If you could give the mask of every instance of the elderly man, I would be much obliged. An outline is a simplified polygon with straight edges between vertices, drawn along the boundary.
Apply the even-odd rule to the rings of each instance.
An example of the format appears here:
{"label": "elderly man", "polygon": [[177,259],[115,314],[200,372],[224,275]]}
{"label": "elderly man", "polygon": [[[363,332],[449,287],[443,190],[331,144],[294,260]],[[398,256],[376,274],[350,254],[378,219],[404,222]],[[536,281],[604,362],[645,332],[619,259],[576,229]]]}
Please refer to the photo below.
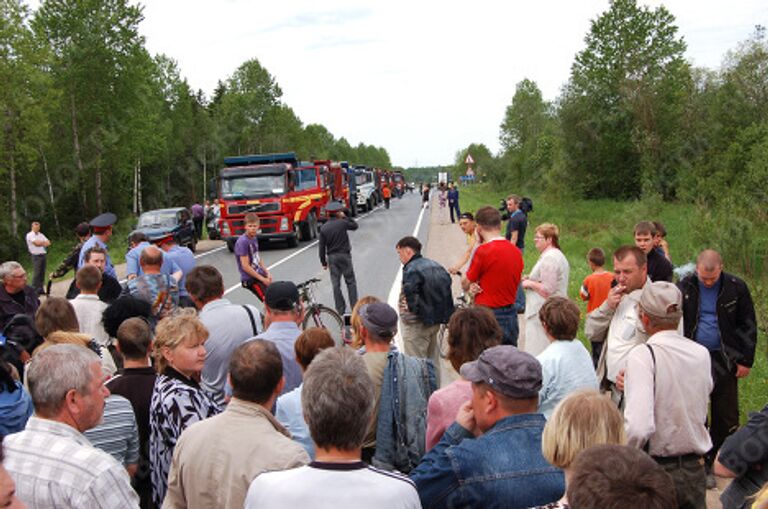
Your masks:
{"label": "elderly man", "polygon": [[647,335],[638,326],[637,304],[643,287],[648,283],[646,253],[634,246],[622,246],[614,252],[613,259],[616,285],[611,289],[607,298],[602,305],[588,314],[585,324],[585,334],[590,341],[602,344],[602,352],[598,366],[598,379],[602,384],[610,387],[613,399],[619,406],[623,406],[623,398],[622,389],[616,385],[619,374],[625,367],[627,355],[634,346],[647,340]]}
{"label": "elderly man", "polygon": [[461,407],[454,423],[445,432],[440,442],[423,457],[420,464],[409,476],[415,481],[423,507],[529,507],[542,505],[558,500],[565,490],[563,473],[546,462],[541,451],[541,436],[545,422],[544,416],[537,412],[539,391],[542,385],[542,369],[540,363],[532,356],[509,344],[487,348],[476,361],[465,363],[460,370],[462,376],[472,383],[472,399]]}
{"label": "elderly man", "polygon": [[365,507],[371,509],[391,509],[421,508],[419,498],[411,481],[397,474],[385,472],[370,467],[361,461],[361,450],[367,424],[373,412],[373,392],[367,370],[359,355],[347,348],[328,348],[318,354],[307,370],[302,391],[302,407],[313,441],[316,445],[316,461],[296,469],[262,474],[251,483],[246,500],[246,509],[257,508],[306,507],[339,509]]}
{"label": "elderly man", "polygon": [[[696,273],[684,278],[678,285],[683,294],[683,323],[684,335],[707,349],[710,353],[714,388],[710,396],[711,406],[710,434],[713,446],[707,455],[707,466],[711,467],[712,463],[725,439],[736,430],[739,424],[738,379],[748,376],[753,363],[757,339],[757,326],[754,305],[746,283],[734,275],[723,272],[723,263],[720,254],[713,250],[704,250],[697,256]],[[710,477],[708,481],[710,487],[715,479]]]}
{"label": "elderly man", "polygon": [[27,275],[25,269],[17,262],[11,260],[0,265],[0,281],[2,281],[2,285],[0,285],[0,332],[14,315],[21,314],[26,315],[33,320],[39,304],[39,300],[34,289],[27,285]]}
{"label": "elderly man", "polygon": [[144,274],[128,281],[123,292],[144,300],[150,303],[152,307],[152,318],[156,321],[171,315],[177,309],[179,300],[179,293],[177,281],[174,277],[168,274],[162,273],[163,255],[162,251],[154,246],[148,246],[141,252],[140,263]]}
{"label": "elderly man", "polygon": [[[284,384],[281,356],[274,344],[264,340],[255,340],[239,346],[233,354],[229,367],[229,376],[233,391],[233,397],[223,413],[194,424],[184,431],[176,445],[169,475],[169,486],[162,508],[197,508],[242,507],[251,481],[263,472],[296,468],[309,462],[309,458],[305,450],[290,438],[290,433],[273,417],[271,410]],[[209,457],[211,461],[200,461]]]}
{"label": "elderly man", "polygon": [[[120,297],[123,289],[115,277],[109,275],[104,272],[108,255],[105,249],[98,245],[90,248],[83,254],[85,263],[85,266],[95,266],[101,273],[101,286],[98,292],[98,296],[101,301],[110,304]],[[71,300],[79,295],[80,291],[76,284],[76,280],[73,280],[67,292],[66,299]]]}
{"label": "elderly man", "polygon": [[447,323],[454,309],[450,275],[445,268],[434,261],[421,256],[422,245],[418,239],[410,235],[399,240],[396,246],[397,253],[403,266],[402,277],[402,285],[399,303],[400,311],[401,331],[405,353],[411,356],[430,359],[435,366],[439,366],[439,351],[437,343],[437,335],[440,325]]}
{"label": "elderly man", "polygon": [[273,342],[279,350],[283,363],[283,375],[286,381],[280,395],[289,392],[300,385],[302,381],[301,369],[295,357],[294,344],[301,332],[298,324],[302,323],[304,316],[304,310],[295,284],[289,281],[277,281],[268,286],[265,295],[265,324],[268,329],[251,339],[263,339]]}
{"label": "elderly man", "polygon": [[713,386],[710,368],[710,357],[706,348],[690,341],[676,331],[683,315],[681,291],[670,282],[654,282],[643,286],[638,305],[639,319],[649,338],[646,344],[635,347],[628,355],[625,386],[626,394],[625,422],[628,445],[646,450],[674,479],[679,507],[700,508],[706,505],[706,485],[703,455],[711,448],[711,441],[705,426],[709,394]]}
{"label": "elderly man", "polygon": [[261,315],[258,309],[251,305],[237,305],[224,298],[224,288],[222,275],[214,266],[204,265],[193,269],[187,277],[186,286],[190,297],[199,312],[199,318],[209,332],[209,337],[205,344],[206,356],[201,376],[201,384],[217,401],[223,404],[229,363],[233,352],[240,345],[262,332]]}
{"label": "elderly man", "polygon": [[435,369],[429,360],[410,357],[392,349],[391,343],[397,331],[398,316],[394,309],[385,303],[375,302],[361,307],[359,313],[362,324],[360,336],[365,348],[363,359],[374,387],[374,413],[363,443],[363,461],[388,470],[396,469],[408,473],[425,451],[426,411],[429,397],[437,388],[434,373]]}
{"label": "elderly man", "polygon": [[101,422],[105,399],[110,393],[104,386],[100,360],[96,354],[78,345],[54,345],[33,356],[27,372],[28,382],[35,410],[24,431],[7,437],[4,444],[6,455],[4,465],[16,483],[16,492],[19,499],[31,507],[124,508],[138,508],[138,497],[131,487],[127,471],[113,457],[95,447],[81,434]]}

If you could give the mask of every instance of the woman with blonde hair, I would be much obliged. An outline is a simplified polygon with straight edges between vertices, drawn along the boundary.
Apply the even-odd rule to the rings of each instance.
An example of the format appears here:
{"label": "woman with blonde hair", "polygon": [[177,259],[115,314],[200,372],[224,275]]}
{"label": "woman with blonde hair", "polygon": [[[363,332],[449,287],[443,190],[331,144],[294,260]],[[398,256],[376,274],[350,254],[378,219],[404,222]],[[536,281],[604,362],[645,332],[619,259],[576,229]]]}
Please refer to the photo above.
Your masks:
{"label": "woman with blonde hair", "polygon": [[167,489],[167,480],[174,448],[183,430],[194,423],[220,413],[222,409],[200,386],[199,377],[204,364],[206,352],[204,344],[210,334],[192,309],[184,309],[158,322],[153,349],[156,369],[159,375],[153,391],[150,406],[150,435],[149,455],[151,470],[152,498],[158,508],[162,505]]}
{"label": "woman with blonde hair", "polygon": [[536,227],[534,235],[534,242],[536,249],[540,252],[540,256],[529,275],[523,277],[521,284],[525,292],[526,301],[525,314],[525,338],[523,350],[535,356],[539,355],[550,343],[539,319],[539,311],[546,299],[551,296],[567,297],[569,273],[569,263],[560,249],[559,242],[560,231],[556,225],[549,223],[544,223]]}
{"label": "woman with blonde hair", "polygon": [[[542,452],[545,459],[552,465],[564,471],[567,491],[570,474],[570,468],[577,455],[582,451],[596,445],[623,445],[626,441],[623,418],[609,397],[591,389],[575,391],[561,401],[546,424],[542,434]],[[567,509],[569,506],[565,495],[559,500],[539,509]]]}

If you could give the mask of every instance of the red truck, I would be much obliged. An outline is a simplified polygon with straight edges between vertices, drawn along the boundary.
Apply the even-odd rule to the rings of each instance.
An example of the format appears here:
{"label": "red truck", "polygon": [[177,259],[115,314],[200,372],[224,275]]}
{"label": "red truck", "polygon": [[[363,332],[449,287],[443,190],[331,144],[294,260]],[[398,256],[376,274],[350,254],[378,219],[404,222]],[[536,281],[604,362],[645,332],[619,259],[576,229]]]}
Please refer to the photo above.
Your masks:
{"label": "red truck", "polygon": [[259,240],[283,240],[294,248],[299,242],[316,238],[319,223],[327,219],[325,208],[332,198],[331,181],[332,170],[326,164],[300,163],[294,153],[235,156],[223,159],[225,167],[220,170],[216,184],[216,196],[219,200],[220,212],[218,227],[221,238],[226,241],[231,252],[237,239],[244,231],[244,215],[249,212],[256,212],[260,218]]}

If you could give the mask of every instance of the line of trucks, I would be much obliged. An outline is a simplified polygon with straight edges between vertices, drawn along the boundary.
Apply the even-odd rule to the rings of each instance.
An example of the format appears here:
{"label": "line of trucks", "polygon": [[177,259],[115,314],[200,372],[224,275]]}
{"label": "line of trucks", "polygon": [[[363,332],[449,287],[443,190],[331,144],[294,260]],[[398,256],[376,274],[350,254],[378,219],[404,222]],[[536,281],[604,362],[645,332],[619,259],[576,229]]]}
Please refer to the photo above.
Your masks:
{"label": "line of trucks", "polygon": [[371,210],[383,201],[382,188],[388,185],[394,197],[402,197],[406,187],[402,172],[326,160],[300,161],[293,152],[285,153],[236,156],[224,158],[224,166],[210,184],[209,198],[218,200],[218,212],[212,231],[209,225],[209,234],[226,241],[229,250],[233,251],[236,240],[244,231],[244,215],[253,211],[260,217],[260,230],[258,235],[259,241],[284,241],[293,248],[301,241],[309,241],[317,237],[320,224],[329,218],[325,208],[333,201],[340,201],[354,217],[360,211]]}

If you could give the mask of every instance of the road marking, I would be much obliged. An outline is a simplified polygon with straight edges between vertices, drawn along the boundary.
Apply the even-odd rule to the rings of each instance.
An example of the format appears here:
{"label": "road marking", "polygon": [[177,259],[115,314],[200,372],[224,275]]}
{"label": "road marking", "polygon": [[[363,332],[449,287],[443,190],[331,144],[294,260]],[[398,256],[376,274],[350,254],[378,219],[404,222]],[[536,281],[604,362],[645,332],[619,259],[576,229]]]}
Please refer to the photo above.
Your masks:
{"label": "road marking", "polygon": [[227,248],[226,244],[218,247],[208,251],[198,254],[197,253],[194,257],[195,259],[200,258],[207,255],[215,253],[224,249]]}
{"label": "road marking", "polygon": [[[398,268],[393,284],[390,290],[387,302],[399,315],[399,299],[402,282],[402,268]],[[413,237],[417,237],[424,214],[426,209],[422,207],[412,235]],[[395,344],[400,351],[404,353],[404,347],[399,327],[394,339]]]}
{"label": "road marking", "polygon": [[[318,244],[320,242],[316,239],[315,241],[304,247],[290,254],[285,257],[278,260],[271,265],[266,268],[269,271],[278,266],[311,248]],[[242,283],[239,283],[232,286],[225,291],[223,295],[226,295],[237,289],[242,287]],[[381,207],[381,205],[363,215],[358,217],[357,220],[361,220],[365,218],[370,215]]]}

